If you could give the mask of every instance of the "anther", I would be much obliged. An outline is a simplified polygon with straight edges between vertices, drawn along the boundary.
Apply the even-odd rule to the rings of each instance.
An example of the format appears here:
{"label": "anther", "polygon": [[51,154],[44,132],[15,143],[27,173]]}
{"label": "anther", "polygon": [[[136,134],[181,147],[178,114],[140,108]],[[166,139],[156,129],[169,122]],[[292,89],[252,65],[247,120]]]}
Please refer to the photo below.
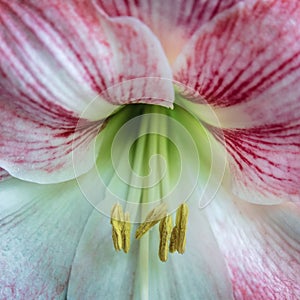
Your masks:
{"label": "anther", "polygon": [[115,204],[117,205],[114,205],[111,211],[112,236],[112,238],[115,250],[118,251],[123,250],[126,254],[129,250],[130,246],[130,232],[131,226],[128,212],[124,214],[122,208],[119,204]]}
{"label": "anther", "polygon": [[139,239],[156,224],[163,218],[166,216],[167,211],[166,206],[165,204],[161,204],[155,208],[146,216],[145,220],[138,228],[135,235],[136,239]]}
{"label": "anther", "polygon": [[124,216],[124,223],[122,235],[123,235],[123,251],[127,254],[130,248],[130,236],[131,226],[130,222],[129,213],[126,212]]}
{"label": "anther", "polygon": [[175,252],[177,249],[178,253],[184,254],[183,253],[185,252],[186,240],[186,234],[188,215],[188,207],[186,204],[182,204],[178,209],[176,215],[176,224],[172,231],[169,249],[171,253]]}
{"label": "anther", "polygon": [[[182,204],[179,209],[177,213],[179,215],[178,220],[179,225],[177,247],[177,251],[182,254],[185,252],[186,240],[186,235],[188,216],[188,207],[186,204]],[[176,216],[176,225],[177,223],[177,214]]]}
{"label": "anther", "polygon": [[175,226],[172,231],[170,241],[169,250],[172,254],[173,253],[177,250],[177,243],[178,229],[176,225]]}
{"label": "anther", "polygon": [[167,261],[168,257],[168,253],[169,249],[168,245],[172,230],[172,220],[171,216],[165,216],[160,222],[159,227],[160,237],[159,252],[159,256],[160,260],[164,262]]}
{"label": "anther", "polygon": [[112,237],[115,250],[120,251],[123,247],[123,239],[122,235],[123,227],[123,219],[124,219],[122,207],[118,204],[114,205],[111,211],[111,215],[112,233]]}

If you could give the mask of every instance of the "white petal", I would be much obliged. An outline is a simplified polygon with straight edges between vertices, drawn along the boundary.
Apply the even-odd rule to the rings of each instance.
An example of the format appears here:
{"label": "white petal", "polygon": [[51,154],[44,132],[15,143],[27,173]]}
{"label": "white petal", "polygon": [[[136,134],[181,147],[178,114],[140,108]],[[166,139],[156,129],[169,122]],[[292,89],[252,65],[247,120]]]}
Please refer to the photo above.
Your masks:
{"label": "white petal", "polygon": [[187,249],[185,255],[171,254],[167,263],[162,263],[158,257],[158,227],[153,228],[150,233],[145,236],[139,241],[135,240],[132,232],[132,246],[128,254],[117,252],[112,248],[110,219],[95,211],[89,221],[78,247],[71,273],[68,295],[69,299],[98,299],[102,298],[121,299],[160,299],[232,299],[231,286],[225,265],[206,218],[196,209],[191,215],[188,231]]}
{"label": "white petal", "polygon": [[177,253],[169,254],[168,262],[162,263],[157,259],[158,245],[158,234],[157,230],[151,234],[150,241],[151,245],[150,250],[150,299],[185,299],[233,299],[230,280],[223,256],[220,251],[208,221],[203,211],[194,206],[190,206],[189,211],[189,218],[187,230],[187,235],[186,252],[182,255]]}
{"label": "white petal", "polygon": [[91,207],[81,194],[74,181],[57,185],[42,185],[27,183],[16,179],[0,182],[0,264],[1,268],[0,279],[0,299],[64,299],[67,288],[70,270],[76,247],[87,219],[91,211]]}

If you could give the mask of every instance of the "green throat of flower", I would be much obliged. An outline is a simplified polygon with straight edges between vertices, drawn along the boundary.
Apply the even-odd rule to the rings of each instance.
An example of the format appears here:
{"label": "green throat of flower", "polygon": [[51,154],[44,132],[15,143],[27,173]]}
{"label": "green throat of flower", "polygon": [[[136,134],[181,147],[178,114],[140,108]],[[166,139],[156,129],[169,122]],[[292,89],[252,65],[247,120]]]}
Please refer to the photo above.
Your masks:
{"label": "green throat of flower", "polygon": [[[199,181],[207,180],[210,168],[202,161],[209,161],[210,152],[204,151],[210,147],[206,131],[199,121],[184,109],[176,104],[173,110],[159,106],[154,105],[134,104],[125,106],[108,118],[103,126],[96,143],[97,161],[97,171],[106,189],[105,200],[96,207],[107,215],[109,204],[112,229],[112,237],[114,248],[118,251],[122,250],[126,253],[130,250],[131,232],[132,223],[140,224],[136,230],[135,238],[143,240],[151,228],[158,227],[160,239],[158,247],[158,254],[161,261],[166,261],[170,252],[184,253],[185,249],[188,208],[185,202],[199,195]],[[175,226],[172,221],[172,214],[177,210]]]}

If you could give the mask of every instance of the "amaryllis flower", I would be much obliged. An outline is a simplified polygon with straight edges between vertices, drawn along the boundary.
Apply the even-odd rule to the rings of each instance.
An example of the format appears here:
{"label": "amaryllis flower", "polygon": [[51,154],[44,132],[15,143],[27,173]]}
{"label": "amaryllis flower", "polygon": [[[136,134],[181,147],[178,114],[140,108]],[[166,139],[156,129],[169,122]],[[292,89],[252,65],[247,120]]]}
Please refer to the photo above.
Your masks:
{"label": "amaryllis flower", "polygon": [[300,294],[300,70],[300,5],[299,1],[259,0],[116,1],[0,0],[0,90],[0,209],[0,299],[300,299]]}

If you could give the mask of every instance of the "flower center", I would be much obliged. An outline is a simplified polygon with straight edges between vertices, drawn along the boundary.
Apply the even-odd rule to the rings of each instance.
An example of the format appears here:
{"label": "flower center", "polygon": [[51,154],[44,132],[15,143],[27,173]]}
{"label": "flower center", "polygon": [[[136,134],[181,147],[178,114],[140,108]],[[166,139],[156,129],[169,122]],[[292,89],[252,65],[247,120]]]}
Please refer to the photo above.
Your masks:
{"label": "flower center", "polygon": [[[127,253],[130,247],[130,240],[131,224],[140,224],[136,231],[135,238],[143,240],[151,228],[155,227],[159,229],[160,240],[158,247],[159,258],[163,261],[167,260],[168,252],[175,252],[184,253],[185,245],[188,210],[185,201],[199,200],[204,191],[204,183],[208,181],[211,168],[212,155],[210,150],[211,144],[208,134],[198,119],[181,107],[175,104],[173,110],[156,105],[135,104],[125,106],[108,118],[102,127],[95,144],[97,156],[96,161],[96,171],[99,178],[99,190],[105,190],[105,195],[93,203],[98,210],[111,217],[113,245],[117,251],[123,250]],[[177,210],[175,226],[172,225],[172,214]]]}

